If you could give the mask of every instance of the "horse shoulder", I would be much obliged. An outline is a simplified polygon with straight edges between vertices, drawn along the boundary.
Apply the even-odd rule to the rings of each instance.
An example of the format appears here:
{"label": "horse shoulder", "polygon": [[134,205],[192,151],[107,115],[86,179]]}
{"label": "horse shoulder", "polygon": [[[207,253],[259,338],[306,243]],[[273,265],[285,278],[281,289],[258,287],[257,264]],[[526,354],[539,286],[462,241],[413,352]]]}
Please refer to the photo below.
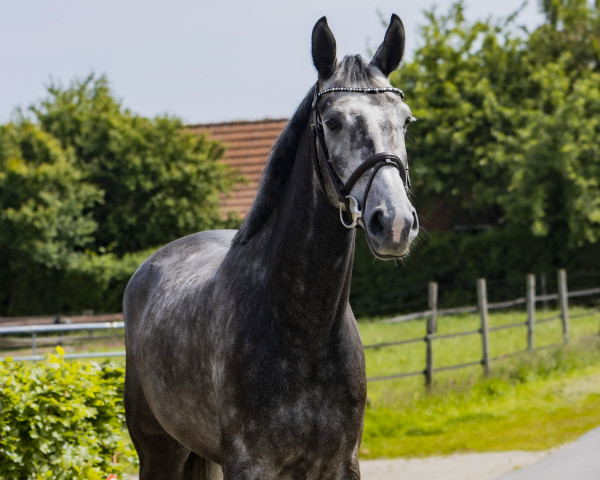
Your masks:
{"label": "horse shoulder", "polygon": [[134,274],[126,287],[123,304],[124,320],[130,326],[137,325],[141,317],[150,310],[156,313],[163,308],[169,308],[193,291],[197,292],[211,278],[229,249],[237,230],[215,230],[200,232],[180,238],[163,246],[147,259]]}

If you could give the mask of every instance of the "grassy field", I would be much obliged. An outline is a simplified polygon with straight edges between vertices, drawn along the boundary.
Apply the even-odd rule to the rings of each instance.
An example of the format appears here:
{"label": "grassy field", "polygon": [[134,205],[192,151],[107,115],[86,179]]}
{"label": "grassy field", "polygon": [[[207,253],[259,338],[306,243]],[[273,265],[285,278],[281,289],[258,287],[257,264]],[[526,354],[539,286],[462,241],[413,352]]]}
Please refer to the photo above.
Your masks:
{"label": "grassy field", "polygon": [[[367,350],[367,378],[425,370],[425,341],[418,343]],[[491,313],[489,319],[489,327],[523,323],[521,327],[489,332],[490,357],[495,357],[527,349],[527,329],[525,325],[526,316],[523,311],[502,313]],[[458,364],[481,361],[482,357],[481,335],[475,334],[455,338],[435,340],[433,344],[434,368],[440,368]],[[365,346],[376,344],[425,337],[425,320],[419,320],[393,324],[386,324],[379,322],[359,321],[359,328]],[[570,309],[570,314],[573,318],[570,322],[570,335],[572,339],[597,335],[600,331],[600,313],[595,309],[575,308]],[[438,326],[437,333],[441,335],[478,330],[480,326],[478,314],[438,317]],[[534,338],[534,348],[563,343],[561,320],[557,319],[550,322],[535,325]],[[438,378],[470,376],[481,371],[481,366],[463,371],[436,374]],[[559,312],[554,310],[538,311],[536,318],[541,319],[557,316]],[[415,383],[423,383],[422,376]]]}
{"label": "grassy field", "polygon": [[[493,362],[491,376],[485,379],[480,366],[436,373],[433,388],[429,393],[425,390],[423,376],[369,383],[368,404],[361,453],[362,458],[439,455],[470,451],[542,450],[570,441],[600,424],[600,338],[598,334],[600,315],[594,310],[573,309],[571,327],[571,343],[567,346],[550,348]],[[423,370],[425,365],[425,342],[366,351],[368,377]],[[434,367],[440,367],[480,360],[482,356],[480,335],[434,341]],[[416,321],[401,324],[359,323],[365,345],[424,336],[424,321]],[[499,356],[526,348],[526,331],[524,327],[490,333],[491,356]],[[474,315],[439,318],[437,331],[442,334],[478,330],[478,318]],[[562,342],[560,320],[536,325],[535,346],[544,346]],[[523,313],[491,314],[491,326],[510,324],[525,320]],[[557,312],[547,311],[543,317],[553,316]]]}

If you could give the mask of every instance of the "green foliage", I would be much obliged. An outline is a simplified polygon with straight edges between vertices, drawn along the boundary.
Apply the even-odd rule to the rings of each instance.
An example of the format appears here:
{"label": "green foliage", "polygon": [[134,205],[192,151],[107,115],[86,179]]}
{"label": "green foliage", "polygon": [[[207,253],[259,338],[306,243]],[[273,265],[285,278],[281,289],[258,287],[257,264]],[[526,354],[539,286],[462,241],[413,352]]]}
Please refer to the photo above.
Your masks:
{"label": "green foliage", "polygon": [[[61,312],[78,311],[89,309],[99,312],[117,312],[121,310],[122,296],[128,282],[135,270],[153,253],[154,249],[150,249],[137,252],[127,253],[120,257],[112,253],[99,254],[89,251],[79,257],[64,274],[58,287],[59,297],[54,304]],[[73,292],[77,292],[77,296],[73,296]]]}
{"label": "green foliage", "polygon": [[76,82],[66,89],[53,85],[48,90],[50,97],[31,109],[42,129],[55,137],[65,149],[72,149],[78,167],[89,181],[103,192],[103,201],[96,204],[92,210],[92,215],[98,225],[94,240],[94,250],[107,249],[120,255],[153,247],[195,231],[214,228],[222,223],[218,209],[219,195],[225,192],[233,185],[234,179],[228,172],[226,165],[218,161],[224,149],[216,143],[184,131],[180,119],[167,117],[145,118],[137,116],[122,107],[112,95],[105,78],[91,76],[82,81]]}
{"label": "green foliage", "polygon": [[528,84],[527,94],[516,98],[516,112],[520,119],[520,127],[514,134],[512,143],[504,155],[511,164],[511,179],[507,193],[500,202],[508,221],[532,230],[535,235],[547,237],[556,251],[597,243],[600,235],[600,185],[597,180],[600,173],[600,151],[596,140],[600,132],[600,45],[598,41],[600,30],[600,9],[593,7],[585,0],[553,0],[541,2],[549,22],[530,34],[525,45],[529,74],[522,80]]}
{"label": "green foliage", "polygon": [[49,97],[31,109],[35,122],[22,115],[14,122],[0,127],[0,315],[14,315],[67,313],[90,309],[102,312],[120,311],[121,296],[127,281],[139,264],[153,249],[176,238],[201,230],[229,225],[231,221],[222,219],[218,210],[221,194],[227,192],[237,179],[219,159],[224,149],[216,143],[184,131],[180,120],[168,117],[142,118],[124,109],[111,93],[105,78],[91,76],[66,88],[53,85],[48,88]]}
{"label": "green foliage", "polygon": [[81,250],[92,244],[96,224],[87,210],[102,197],[98,188],[84,181],[84,175],[77,169],[73,152],[63,150],[55,139],[35,125],[27,121],[17,124],[11,124],[0,127],[0,253],[0,311],[19,310],[23,304],[35,309],[45,302],[43,290],[37,298],[34,294],[41,286],[51,284],[57,279],[56,272],[67,269],[79,258]]}
{"label": "green foliage", "polygon": [[451,224],[472,224],[511,225],[531,230],[534,235],[548,238],[555,252],[597,241],[600,230],[600,187],[597,180],[600,173],[600,151],[595,140],[600,135],[599,108],[600,74],[600,11],[585,0],[555,0],[544,3],[550,22],[531,33],[518,33],[518,15],[503,21],[466,23],[463,2],[457,2],[446,16],[427,13],[428,24],[422,29],[423,46],[417,50],[414,59],[392,78],[393,83],[402,85],[410,94],[409,102],[419,120],[411,129],[414,139],[413,166],[417,206],[426,217],[449,217]]}
{"label": "green foliage", "polygon": [[0,477],[18,480],[61,479],[104,479],[110,473],[121,474],[125,468],[132,468],[130,462],[135,461],[135,452],[124,431],[124,410],[122,401],[124,369],[108,363],[101,365],[83,362],[64,362],[62,349],[58,347],[59,356],[51,356],[43,363],[31,365],[9,362],[0,362]]}
{"label": "green foliage", "polygon": [[504,25],[490,22],[467,23],[463,15],[464,5],[458,1],[448,15],[437,16],[434,12],[426,13],[428,23],[421,31],[423,46],[416,51],[413,60],[392,76],[392,83],[403,87],[409,94],[408,102],[418,120],[410,129],[410,138],[414,137],[413,147],[409,153],[414,180],[417,206],[428,217],[441,208],[443,215],[451,215],[451,223],[496,223],[500,219],[496,200],[507,190],[508,166],[501,154],[501,146],[507,133],[518,129],[518,118],[514,113],[516,98],[525,94],[523,80],[527,74],[523,40]]}
{"label": "green foliage", "polygon": [[88,183],[82,182],[84,176],[76,167],[74,157],[71,152],[62,150],[55,139],[35,125],[25,121],[17,125],[0,126],[0,177],[2,236],[3,249],[12,247],[13,251],[20,252],[36,263],[49,267],[64,267],[74,250],[83,248],[91,243],[96,224],[85,211],[101,198],[99,190]]}

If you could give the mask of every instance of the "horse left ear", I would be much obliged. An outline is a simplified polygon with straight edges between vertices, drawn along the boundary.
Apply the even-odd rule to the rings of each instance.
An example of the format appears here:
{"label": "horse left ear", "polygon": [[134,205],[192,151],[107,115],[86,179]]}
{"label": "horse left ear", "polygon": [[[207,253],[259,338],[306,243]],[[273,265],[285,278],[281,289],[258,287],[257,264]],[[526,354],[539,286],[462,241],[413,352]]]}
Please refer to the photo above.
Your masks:
{"label": "horse left ear", "polygon": [[387,76],[398,67],[403,57],[405,42],[405,33],[403,24],[400,18],[394,13],[391,18],[390,23],[385,35],[384,40],[376,52],[371,63],[377,67]]}

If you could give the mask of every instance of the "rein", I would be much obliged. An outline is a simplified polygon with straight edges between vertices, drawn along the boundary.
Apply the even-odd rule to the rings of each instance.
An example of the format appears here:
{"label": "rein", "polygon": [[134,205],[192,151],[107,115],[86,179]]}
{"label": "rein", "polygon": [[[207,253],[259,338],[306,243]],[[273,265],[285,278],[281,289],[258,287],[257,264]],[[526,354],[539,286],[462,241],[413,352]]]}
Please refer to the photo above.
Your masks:
{"label": "rein", "polygon": [[[382,152],[374,154],[357,167],[345,183],[337,173],[330,157],[325,140],[322,119],[317,108],[318,100],[326,94],[340,92],[374,94],[390,92],[399,95],[404,101],[404,93],[399,89],[392,87],[375,88],[369,87],[362,88],[358,87],[334,87],[325,89],[319,92],[317,83],[315,87],[315,93],[312,105],[314,113],[314,122],[312,126],[314,135],[315,154],[313,158],[313,165],[323,193],[327,196],[321,165],[319,161],[319,146],[324,156],[329,176],[340,204],[340,219],[343,226],[350,229],[357,226],[358,222],[362,217],[368,194],[373,181],[378,171],[385,166],[392,166],[398,169],[406,189],[410,188],[409,167],[403,163],[397,155],[387,152]],[[355,197],[351,195],[352,189],[365,172],[373,167],[373,170],[368,180],[362,201],[362,206]],[[351,215],[351,223],[345,223],[342,206],[345,206],[345,211]]]}

